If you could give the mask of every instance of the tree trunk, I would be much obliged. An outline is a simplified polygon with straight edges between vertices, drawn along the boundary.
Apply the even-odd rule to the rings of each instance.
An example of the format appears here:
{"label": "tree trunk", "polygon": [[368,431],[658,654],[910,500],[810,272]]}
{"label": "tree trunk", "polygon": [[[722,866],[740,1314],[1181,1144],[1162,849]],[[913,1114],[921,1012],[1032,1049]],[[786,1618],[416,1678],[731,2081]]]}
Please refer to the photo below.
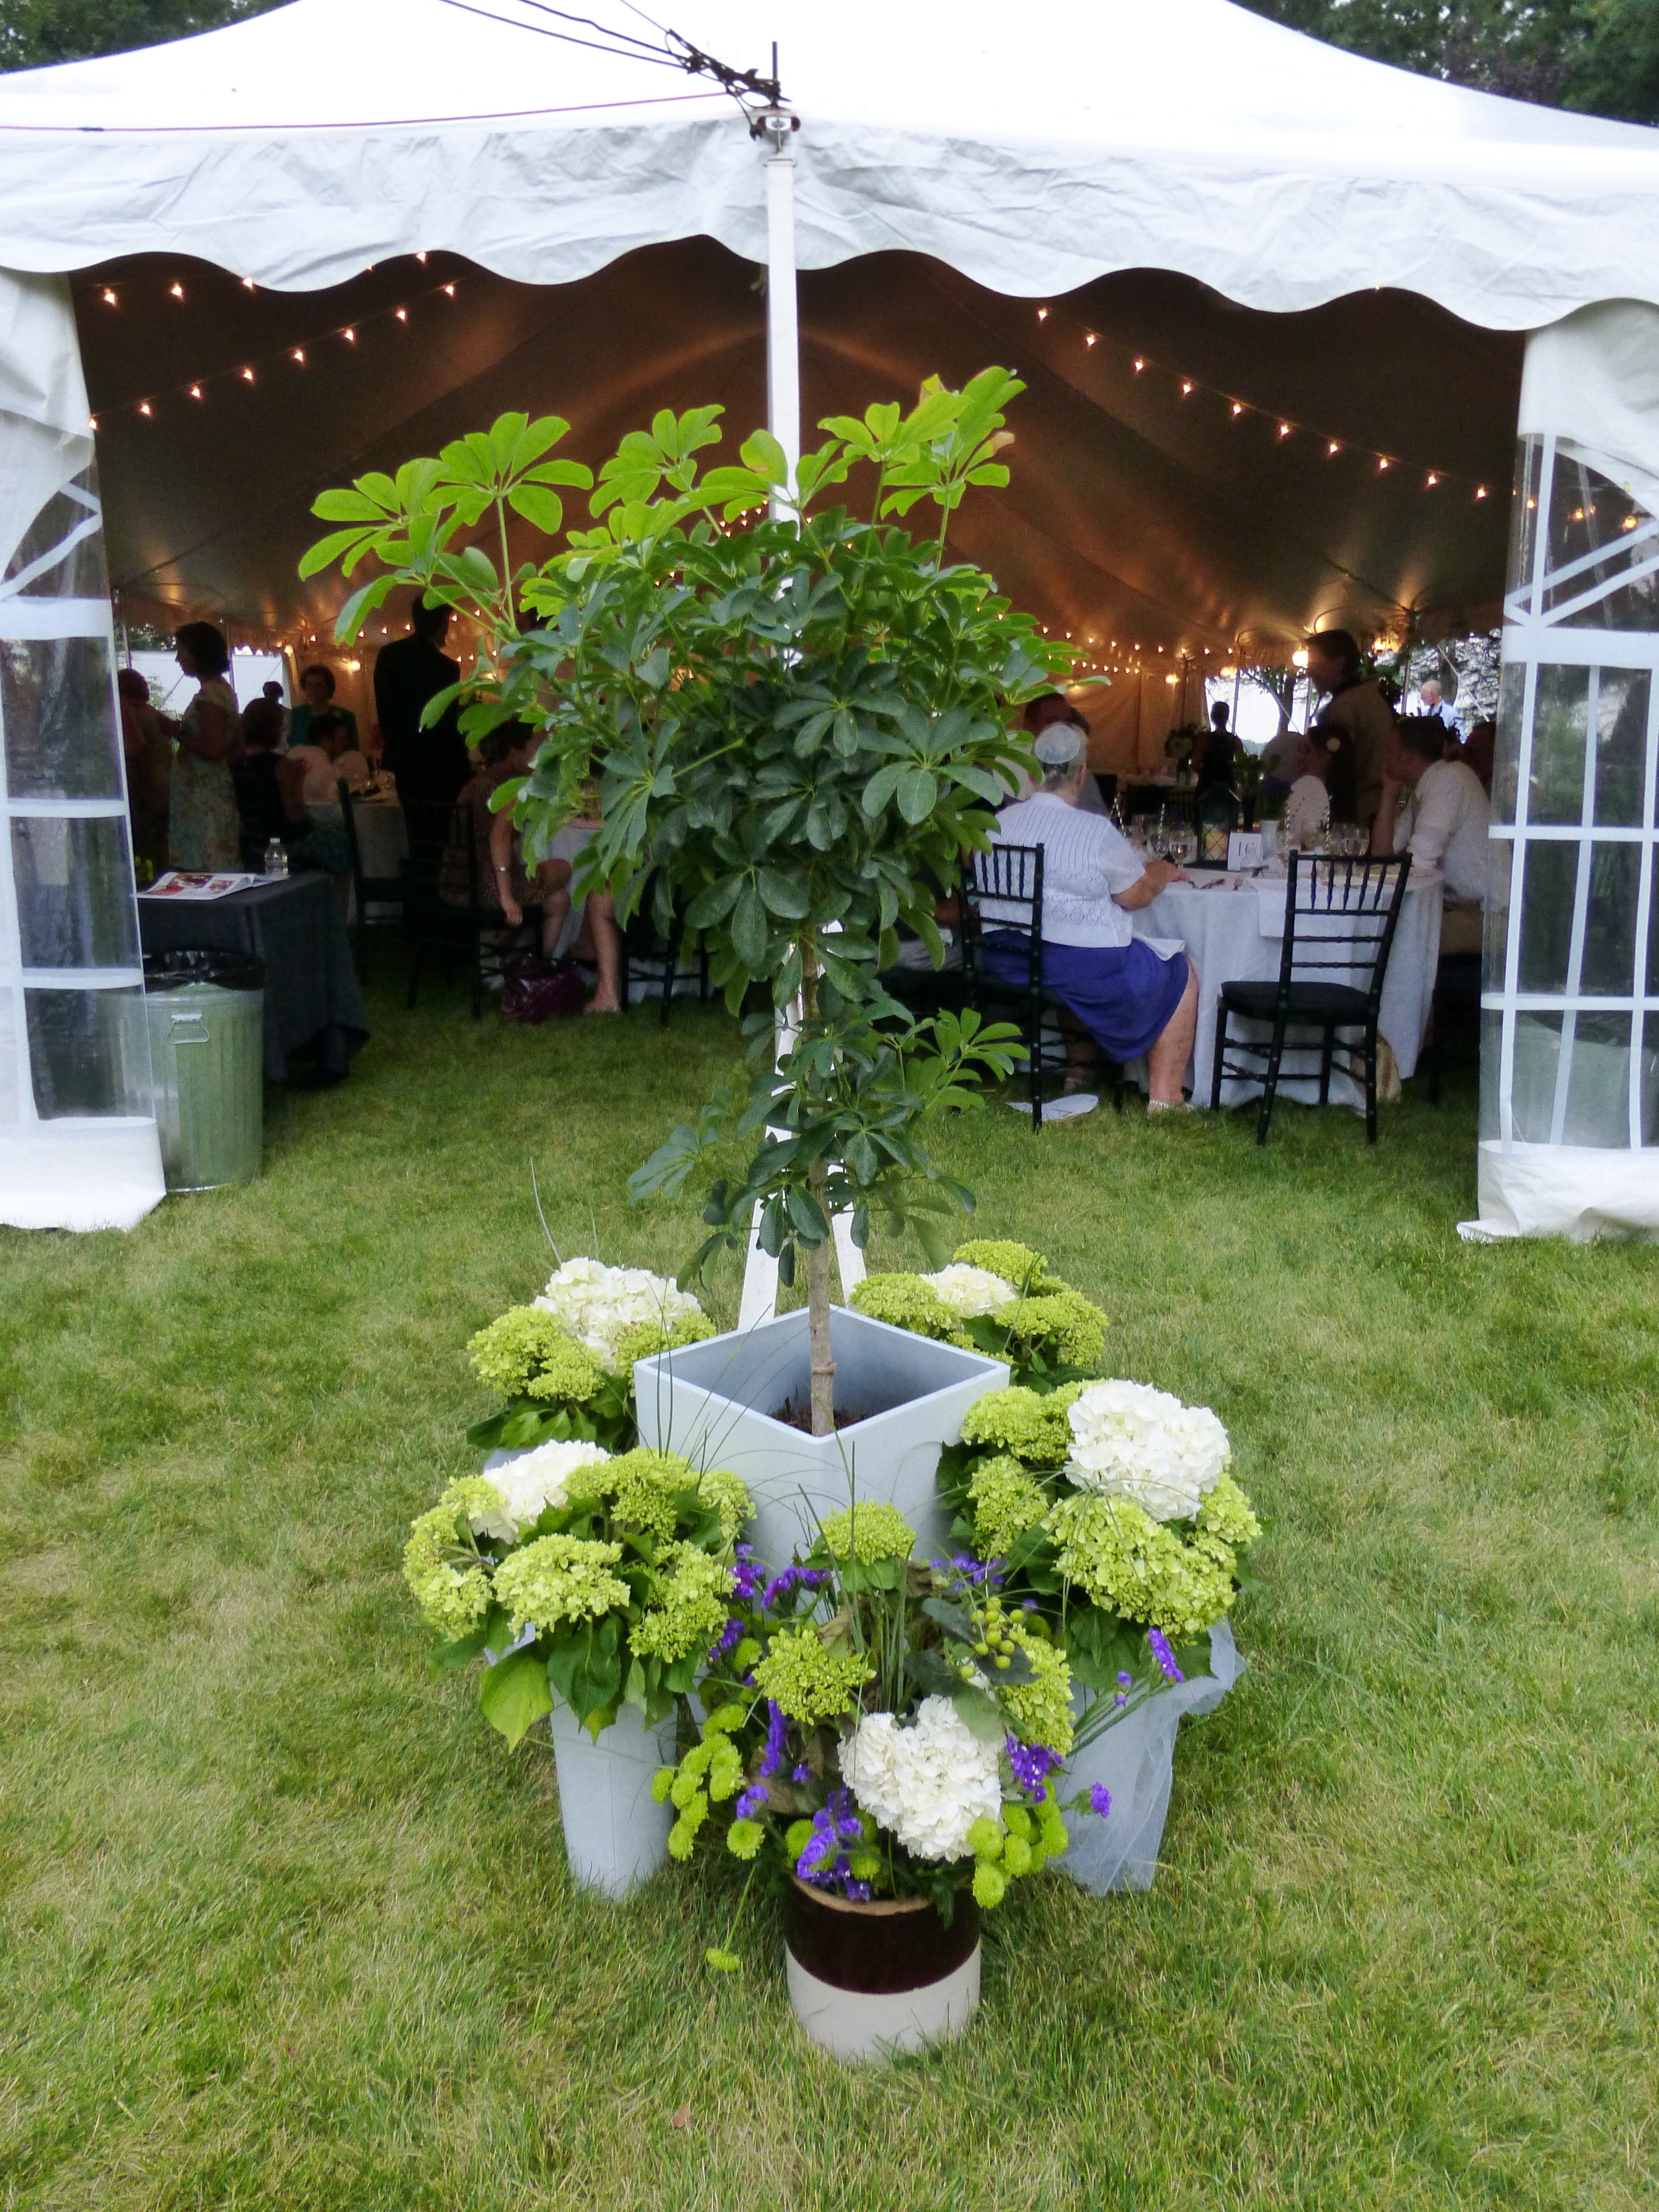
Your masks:
{"label": "tree trunk", "polygon": [[[811,1370],[811,1432],[816,1437],[834,1432],[833,1394],[834,1361],[831,1356],[830,1276],[832,1240],[828,1238],[809,1251],[807,1267],[809,1331]],[[809,1186],[827,1213],[828,1171],[821,1161],[809,1169]]]}
{"label": "tree trunk", "polygon": [[[835,1431],[833,1381],[836,1364],[831,1357],[830,1276],[832,1239],[829,1237],[809,1251],[807,1262],[811,1431],[813,1437],[831,1435]],[[803,1028],[814,1022],[817,1013],[817,987],[818,970],[814,943],[809,936],[801,941],[802,972],[801,1006]],[[808,1186],[827,1218],[828,1169],[821,1159],[808,1168]]]}

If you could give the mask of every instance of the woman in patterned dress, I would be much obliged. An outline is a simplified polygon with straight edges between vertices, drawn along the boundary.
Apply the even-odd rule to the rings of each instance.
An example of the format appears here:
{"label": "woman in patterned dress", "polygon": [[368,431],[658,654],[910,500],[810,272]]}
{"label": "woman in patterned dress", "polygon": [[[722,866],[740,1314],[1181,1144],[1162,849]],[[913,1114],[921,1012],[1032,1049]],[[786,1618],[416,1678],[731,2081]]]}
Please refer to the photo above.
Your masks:
{"label": "woman in patterned dress", "polygon": [[223,634],[210,623],[196,622],[182,625],[175,635],[175,654],[183,674],[198,679],[198,691],[171,729],[179,746],[172,775],[169,855],[173,867],[195,871],[230,871],[240,866],[240,827],[230,763],[239,743],[239,717],[234,693],[228,681],[229,652]]}

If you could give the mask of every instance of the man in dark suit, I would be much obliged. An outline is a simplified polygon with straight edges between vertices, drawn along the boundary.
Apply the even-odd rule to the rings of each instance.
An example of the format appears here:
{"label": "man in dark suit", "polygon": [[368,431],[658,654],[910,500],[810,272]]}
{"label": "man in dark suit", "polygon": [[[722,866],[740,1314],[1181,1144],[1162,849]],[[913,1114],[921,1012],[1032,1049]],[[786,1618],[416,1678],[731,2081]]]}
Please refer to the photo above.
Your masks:
{"label": "man in dark suit", "polygon": [[406,805],[451,805],[471,771],[467,750],[459,726],[458,708],[453,703],[430,727],[422,728],[421,714],[428,700],[459,681],[459,664],[442,651],[450,618],[449,608],[420,599],[410,608],[411,634],[380,649],[373,672],[376,711],[382,734],[384,762],[396,779],[399,798]]}

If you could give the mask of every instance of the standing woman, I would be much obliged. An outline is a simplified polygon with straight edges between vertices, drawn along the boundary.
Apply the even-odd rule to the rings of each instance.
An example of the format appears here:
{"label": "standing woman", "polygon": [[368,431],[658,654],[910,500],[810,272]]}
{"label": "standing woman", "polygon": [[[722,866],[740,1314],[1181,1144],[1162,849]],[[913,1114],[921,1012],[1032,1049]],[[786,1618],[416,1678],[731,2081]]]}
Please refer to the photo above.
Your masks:
{"label": "standing woman", "polygon": [[208,622],[185,623],[175,633],[175,655],[182,673],[197,679],[199,690],[172,728],[179,747],[172,776],[169,853],[172,866],[195,871],[235,870],[240,863],[240,828],[230,763],[240,744],[235,696],[228,681],[229,652],[222,632]]}

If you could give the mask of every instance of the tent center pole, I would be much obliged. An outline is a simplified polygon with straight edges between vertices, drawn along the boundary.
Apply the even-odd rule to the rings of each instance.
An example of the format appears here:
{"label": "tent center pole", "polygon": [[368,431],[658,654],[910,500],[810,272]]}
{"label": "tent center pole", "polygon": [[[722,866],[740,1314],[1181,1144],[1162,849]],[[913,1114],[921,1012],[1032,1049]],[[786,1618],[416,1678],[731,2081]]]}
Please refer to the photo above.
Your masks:
{"label": "tent center pole", "polygon": [[[793,495],[800,453],[800,386],[794,200],[795,162],[789,148],[799,120],[780,99],[754,119],[754,135],[767,139],[770,149],[765,165],[768,248],[767,282],[767,372],[769,428],[782,449],[788,471],[788,489]],[[774,520],[793,512],[789,501],[775,493],[770,504]]]}

